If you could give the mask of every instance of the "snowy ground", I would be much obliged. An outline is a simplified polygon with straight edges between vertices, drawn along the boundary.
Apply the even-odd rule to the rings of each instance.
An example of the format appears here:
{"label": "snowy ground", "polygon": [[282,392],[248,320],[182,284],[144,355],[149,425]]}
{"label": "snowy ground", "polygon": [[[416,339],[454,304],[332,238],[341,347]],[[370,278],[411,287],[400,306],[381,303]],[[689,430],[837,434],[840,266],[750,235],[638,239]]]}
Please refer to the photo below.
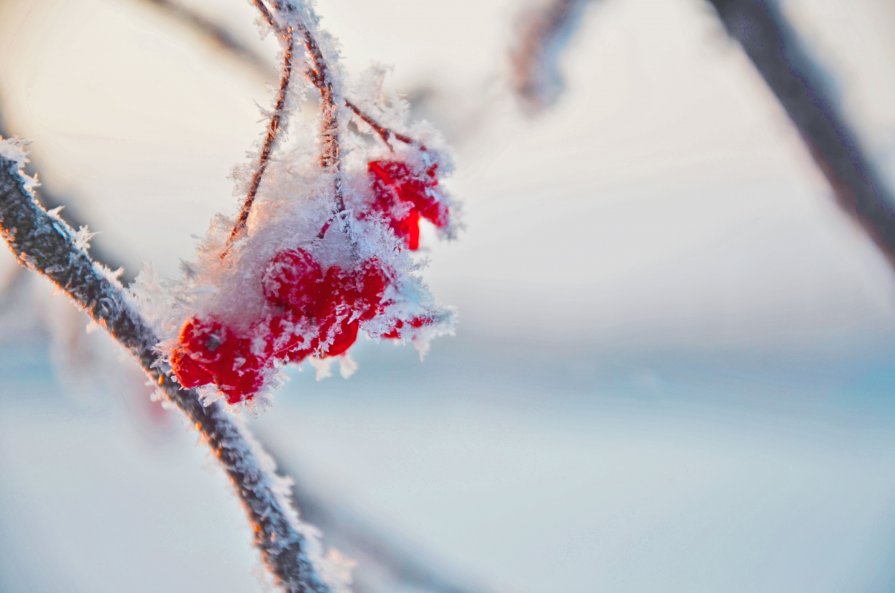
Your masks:
{"label": "snowy ground", "polygon": [[[888,396],[895,382],[890,365],[840,361],[817,374],[811,365],[760,365],[714,361],[601,362],[599,353],[577,353],[548,364],[541,352],[458,342],[421,365],[399,350],[366,353],[368,366],[349,382],[316,383],[307,372],[292,382],[256,427],[305,481],[437,564],[494,590],[530,593],[612,591],[726,592],[885,591],[895,583],[890,561],[895,551],[895,409]],[[151,434],[112,396],[84,405],[60,398],[45,366],[6,354],[3,372],[19,372],[20,388],[2,395],[0,583],[5,591],[247,591],[257,589],[255,557],[236,502],[219,472],[190,433],[177,427]],[[40,357],[34,350],[18,354],[32,361]]]}

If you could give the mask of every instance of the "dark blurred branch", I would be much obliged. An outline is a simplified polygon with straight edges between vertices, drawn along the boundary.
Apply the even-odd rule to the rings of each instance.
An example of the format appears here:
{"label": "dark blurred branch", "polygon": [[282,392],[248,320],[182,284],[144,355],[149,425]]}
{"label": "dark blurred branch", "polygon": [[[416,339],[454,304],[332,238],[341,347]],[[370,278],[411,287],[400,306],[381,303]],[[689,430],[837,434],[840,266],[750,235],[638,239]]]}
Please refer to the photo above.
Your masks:
{"label": "dark blurred branch", "polygon": [[17,162],[0,155],[0,232],[21,265],[39,273],[51,281],[136,358],[146,374],[187,417],[211,449],[230,478],[253,527],[256,545],[269,569],[281,586],[290,593],[329,593],[330,589],[317,572],[308,553],[309,540],[299,527],[297,515],[289,504],[289,497],[281,490],[286,486],[268,463],[269,459],[252,438],[218,403],[203,405],[196,391],[184,389],[178,385],[166,361],[160,359],[156,349],[158,337],[139,313],[119,282],[88,255],[76,242],[73,230],[62,219],[48,213],[34,198]]}
{"label": "dark blurred branch", "polygon": [[510,54],[512,70],[511,81],[515,92],[533,112],[542,109],[555,101],[562,87],[562,83],[558,70],[559,54],[567,41],[585,6],[591,0],[535,0],[519,18],[514,44]]}
{"label": "dark blurred branch", "polygon": [[221,49],[229,54],[237,57],[253,70],[262,74],[266,77],[276,72],[268,60],[250,46],[231,33],[227,28],[202,14],[176,1],[166,0],[139,0],[143,3],[154,6],[164,15],[172,18],[193,32],[198,33],[198,37],[207,41],[214,47]]}
{"label": "dark blurred branch", "polygon": [[[243,42],[233,35],[222,25],[178,2],[167,0],[140,0],[141,2],[155,6],[164,14],[185,25],[200,38],[208,41],[231,56],[241,61],[253,71],[265,77],[277,71],[258,53],[249,45]],[[344,104],[360,119],[372,128],[388,147],[392,138],[407,144],[417,143],[413,138],[384,126],[371,115],[356,104],[345,98]],[[253,3],[257,6],[260,4],[262,16],[269,25],[276,30],[279,26],[274,19],[272,14],[263,3]],[[311,68],[305,73],[318,89],[320,83],[315,69]],[[319,48],[315,51],[316,43],[312,38],[311,54],[319,53]],[[278,34],[285,34],[284,30],[279,30]]]}
{"label": "dark blurred branch", "polygon": [[775,4],[766,0],[708,0],[716,10],[729,34],[738,41],[801,135],[813,158],[833,189],[838,204],[861,226],[891,263],[895,267],[895,212],[892,194],[869,158],[862,150],[857,134],[853,132],[836,102],[830,95],[818,69]]}

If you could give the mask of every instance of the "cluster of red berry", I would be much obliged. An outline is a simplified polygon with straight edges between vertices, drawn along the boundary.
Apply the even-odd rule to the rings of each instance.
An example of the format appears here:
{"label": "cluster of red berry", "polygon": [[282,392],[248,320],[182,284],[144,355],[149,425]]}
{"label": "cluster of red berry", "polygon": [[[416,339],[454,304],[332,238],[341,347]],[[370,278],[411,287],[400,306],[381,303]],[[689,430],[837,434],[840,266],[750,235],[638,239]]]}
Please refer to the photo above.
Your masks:
{"label": "cluster of red berry", "polygon": [[356,341],[360,324],[380,314],[385,306],[384,295],[390,280],[388,271],[375,259],[366,260],[356,269],[350,272],[336,265],[324,270],[309,252],[301,248],[278,252],[263,272],[261,286],[265,298],[271,306],[264,317],[243,333],[214,319],[191,318],[182,327],[178,343],[171,356],[172,368],[179,382],[189,388],[215,382],[231,404],[250,399],[262,388],[265,378],[276,362],[299,362],[312,355],[323,358],[341,355]]}
{"label": "cluster of red berry", "polygon": [[368,171],[371,178],[374,196],[372,211],[386,217],[393,232],[404,241],[410,250],[417,250],[419,246],[419,224],[421,218],[428,220],[439,228],[444,228],[448,223],[448,210],[446,205],[437,198],[434,191],[438,184],[437,177],[437,163],[430,166],[422,175],[415,173],[407,163],[400,161],[379,160],[368,163]]}
{"label": "cluster of red berry", "polygon": [[[268,263],[261,277],[261,290],[268,305],[265,316],[242,332],[213,318],[190,318],[184,325],[169,361],[179,382],[188,388],[215,383],[232,404],[251,399],[262,387],[276,363],[300,362],[312,355],[320,359],[344,354],[355,342],[362,324],[382,314],[388,304],[385,295],[395,273],[376,258],[367,259],[350,271],[334,264],[325,269],[309,250],[299,248],[279,251]],[[419,244],[419,222],[422,217],[441,228],[448,224],[448,209],[432,192],[437,185],[435,164],[422,175],[414,174],[408,165],[399,161],[375,161],[368,164],[374,196],[370,209],[388,221],[390,227],[409,249],[416,250]],[[433,322],[431,318],[415,317],[396,321],[391,330],[381,334],[382,338],[399,339],[408,328],[420,328]]]}

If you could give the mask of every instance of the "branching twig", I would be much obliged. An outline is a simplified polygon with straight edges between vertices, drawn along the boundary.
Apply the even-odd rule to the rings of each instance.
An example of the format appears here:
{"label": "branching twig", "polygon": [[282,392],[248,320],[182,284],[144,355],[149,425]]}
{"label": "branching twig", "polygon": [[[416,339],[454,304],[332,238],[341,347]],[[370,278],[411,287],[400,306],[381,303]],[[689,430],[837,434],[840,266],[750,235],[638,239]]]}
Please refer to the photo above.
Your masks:
{"label": "branching twig", "polygon": [[218,459],[230,478],[254,528],[255,542],[271,572],[287,592],[294,593],[329,593],[330,589],[312,564],[309,548],[314,543],[301,530],[296,512],[291,508],[281,479],[265,463],[268,459],[245,430],[218,404],[203,406],[196,392],[179,387],[166,362],[159,360],[156,348],[158,337],[141,316],[117,280],[99,265],[76,243],[72,229],[60,219],[51,215],[36,202],[16,161],[0,156],[0,232],[21,264],[47,277],[136,358],[148,377],[161,386],[167,396],[190,420]]}
{"label": "branching twig", "polygon": [[[304,75],[320,92],[322,109],[321,136],[323,140],[321,150],[321,165],[334,174],[334,196],[337,214],[345,210],[341,182],[341,153],[338,135],[338,107],[327,65],[318,43],[305,24],[299,23],[298,31],[310,59],[310,64]],[[253,50],[230,33],[227,29],[188,7],[170,0],[142,0],[161,9],[167,14],[188,26],[202,36],[216,43],[231,55],[240,59],[262,74],[266,73],[265,61]],[[278,130],[283,115],[281,105],[288,85],[286,59],[284,59],[276,108],[270,122],[258,167],[253,175],[249,191],[222,257],[226,255],[235,239],[243,232],[270,157],[270,151],[265,155],[265,149],[274,147],[275,138],[272,142],[270,132],[274,125],[275,117]],[[370,126],[391,150],[391,137],[406,144],[419,144],[410,137],[386,127],[352,101],[344,98],[343,103],[360,119]],[[251,0],[265,21],[284,41],[284,54],[294,55],[294,31],[281,23],[263,0]],[[276,0],[273,4],[276,11],[293,12],[292,4]],[[288,75],[291,75],[292,63],[290,62]]]}
{"label": "branching twig", "polygon": [[[309,60],[309,67],[304,74],[319,92],[321,101],[321,149],[320,162],[322,167],[334,175],[334,196],[337,212],[342,213],[345,208],[341,184],[341,146],[339,138],[338,107],[334,90],[335,86],[331,76],[329,67],[318,42],[307,23],[297,14],[298,10],[289,0],[270,0],[275,8],[273,12],[265,5],[263,0],[252,0],[269,25],[285,39],[289,37],[290,43],[294,42],[294,33],[301,37]],[[292,24],[280,23],[277,19],[277,14],[281,15]]]}
{"label": "branching twig", "polygon": [[895,266],[895,204],[891,193],[870,160],[863,152],[857,136],[851,129],[835,100],[830,97],[821,75],[778,8],[768,0],[710,0],[730,35],[738,41],[801,135],[814,160],[831,185],[839,205],[860,224],[893,266]]}
{"label": "branching twig", "polygon": [[297,34],[301,38],[310,62],[305,74],[321,95],[321,148],[320,165],[333,176],[333,195],[337,215],[345,211],[341,174],[341,149],[339,139],[338,108],[335,97],[333,82],[329,74],[328,66],[317,41],[301,18],[291,18],[286,24],[277,20],[277,13],[295,17],[296,8],[289,2],[273,0],[274,8],[273,12],[262,0],[253,0],[253,5],[257,8],[268,25],[277,33],[284,47],[284,55],[277,101],[269,123],[266,137],[241,210],[221,257],[226,257],[234,241],[244,230],[281,127],[283,118],[288,116],[286,105],[293,68],[293,59]]}
{"label": "branching twig", "polygon": [[[201,37],[210,41],[225,51],[229,55],[239,59],[257,73],[265,76],[273,72],[267,61],[250,46],[242,42],[225,27],[189,7],[172,0],[141,0],[158,8],[167,15],[187,26]],[[372,127],[387,146],[391,137],[407,144],[412,144],[416,142],[407,135],[395,131],[381,124],[352,101],[345,99],[344,104],[359,118]],[[273,30],[277,30],[278,26],[271,12],[262,2],[252,2],[260,12],[265,21]],[[314,75],[309,71],[306,75],[309,79]]]}
{"label": "branching twig", "polygon": [[351,101],[346,99],[345,104],[352,112],[374,130],[383,142],[388,146],[390,150],[394,150],[389,139],[393,138],[405,144],[413,144],[418,143],[408,136],[387,128],[371,116],[363,111]]}
{"label": "branching twig", "polygon": [[221,257],[226,257],[233,242],[245,229],[252,207],[278,137],[281,127],[283,118],[286,114],[286,103],[293,70],[294,50],[294,38],[289,32],[284,44],[284,51],[281,75],[275,107],[268,124],[266,136],[260,152],[257,166],[250,182],[249,188],[236,222],[229,237],[227,245]]}

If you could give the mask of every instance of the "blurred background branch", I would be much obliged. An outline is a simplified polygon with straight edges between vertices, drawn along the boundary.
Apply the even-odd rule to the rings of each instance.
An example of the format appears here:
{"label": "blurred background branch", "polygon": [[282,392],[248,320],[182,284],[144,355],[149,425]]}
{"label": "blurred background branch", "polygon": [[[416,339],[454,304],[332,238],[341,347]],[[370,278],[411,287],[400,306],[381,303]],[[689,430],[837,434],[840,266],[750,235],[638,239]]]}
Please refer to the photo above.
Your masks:
{"label": "blurred background branch", "polygon": [[895,266],[895,204],[890,190],[863,149],[858,135],[850,125],[845,115],[829,91],[818,66],[803,46],[796,31],[791,27],[775,2],[768,0],[709,0],[731,37],[737,40],[801,136],[818,167],[826,178],[840,207],[860,225],[892,265]]}
{"label": "blurred background branch", "polygon": [[563,83],[558,68],[561,54],[571,37],[585,7],[592,0],[538,0],[531,3],[519,17],[514,43],[510,53],[512,88],[525,107],[535,113],[554,103],[562,91]]}

